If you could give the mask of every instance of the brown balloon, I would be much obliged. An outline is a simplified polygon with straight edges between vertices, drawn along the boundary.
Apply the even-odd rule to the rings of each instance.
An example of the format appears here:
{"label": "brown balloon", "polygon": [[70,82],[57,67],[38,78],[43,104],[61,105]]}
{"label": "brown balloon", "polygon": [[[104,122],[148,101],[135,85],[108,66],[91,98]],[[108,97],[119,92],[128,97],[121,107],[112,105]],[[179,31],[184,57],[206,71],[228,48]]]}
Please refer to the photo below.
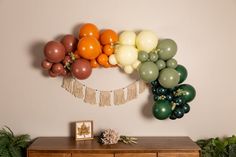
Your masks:
{"label": "brown balloon", "polygon": [[51,69],[52,65],[52,63],[46,60],[44,60],[43,62],[42,60],[41,66],[44,70],[48,70]]}
{"label": "brown balloon", "polygon": [[46,58],[49,62],[55,63],[59,63],[60,62],[64,59],[65,55],[65,48],[62,43],[55,41],[51,41],[47,43],[44,48],[44,54]]}
{"label": "brown balloon", "polygon": [[64,69],[63,65],[60,63],[56,63],[52,65],[52,69],[51,69],[53,73],[57,74],[58,75],[62,73]]}
{"label": "brown balloon", "polygon": [[65,35],[62,40],[63,41],[61,41],[65,48],[66,52],[66,53],[73,52],[75,51],[77,47],[78,41],[73,35]]}
{"label": "brown balloon", "polygon": [[57,77],[59,75],[54,73],[50,70],[49,69],[49,73],[48,71],[50,77]]}
{"label": "brown balloon", "polygon": [[64,68],[61,74],[59,75],[64,76],[68,76],[68,71]]}
{"label": "brown balloon", "polygon": [[90,65],[90,62],[84,59],[79,59],[77,60],[72,64],[71,69],[72,74],[78,79],[82,80],[88,78],[91,74],[92,73],[92,69]]}

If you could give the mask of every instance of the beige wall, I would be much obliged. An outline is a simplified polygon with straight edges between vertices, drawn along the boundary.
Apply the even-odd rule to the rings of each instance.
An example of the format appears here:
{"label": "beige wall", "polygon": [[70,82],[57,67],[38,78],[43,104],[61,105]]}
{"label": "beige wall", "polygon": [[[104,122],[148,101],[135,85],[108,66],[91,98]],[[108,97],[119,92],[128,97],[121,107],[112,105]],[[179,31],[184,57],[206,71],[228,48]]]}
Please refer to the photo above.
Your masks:
{"label": "beige wall", "polygon": [[[77,120],[90,119],[95,122],[95,131],[105,128],[113,128],[123,134],[132,135],[160,136],[165,135],[186,135],[196,139],[204,137],[230,135],[235,134],[236,126],[235,102],[236,94],[236,69],[236,47],[236,0],[230,0],[132,0],[121,1],[109,0],[27,0],[0,0],[0,70],[1,74],[0,87],[0,127],[6,125],[10,127],[17,133],[29,133],[32,137],[43,136],[68,136],[70,132],[70,123]],[[84,22],[94,22],[101,28],[112,28],[119,31],[127,29],[153,29],[161,38],[173,38],[177,43],[179,47],[176,59],[188,68],[189,76],[186,82],[194,85],[197,91],[197,97],[191,104],[191,112],[182,119],[175,121],[160,121],[151,117],[151,103],[148,91],[139,96],[139,98],[125,105],[117,107],[101,108],[89,105],[75,98],[60,87],[61,79],[51,79],[43,75],[39,66],[42,59],[42,48],[44,43],[66,33],[76,32],[76,26]],[[131,82],[126,75],[122,74],[117,70],[95,70],[92,75],[84,84],[100,89],[114,89],[125,86]]]}

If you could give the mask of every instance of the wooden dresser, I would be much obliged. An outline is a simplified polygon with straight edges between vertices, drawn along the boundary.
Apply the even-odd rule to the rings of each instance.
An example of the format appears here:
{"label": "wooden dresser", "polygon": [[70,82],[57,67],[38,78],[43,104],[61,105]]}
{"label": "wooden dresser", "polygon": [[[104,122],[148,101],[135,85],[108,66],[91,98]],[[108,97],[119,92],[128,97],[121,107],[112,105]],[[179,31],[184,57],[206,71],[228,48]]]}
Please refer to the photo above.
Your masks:
{"label": "wooden dresser", "polygon": [[27,156],[30,157],[200,157],[200,148],[188,137],[138,137],[138,144],[132,144],[134,145],[119,143],[115,145],[100,145],[96,140],[82,141],[76,141],[72,138],[66,137],[40,137],[35,140],[27,149]]}

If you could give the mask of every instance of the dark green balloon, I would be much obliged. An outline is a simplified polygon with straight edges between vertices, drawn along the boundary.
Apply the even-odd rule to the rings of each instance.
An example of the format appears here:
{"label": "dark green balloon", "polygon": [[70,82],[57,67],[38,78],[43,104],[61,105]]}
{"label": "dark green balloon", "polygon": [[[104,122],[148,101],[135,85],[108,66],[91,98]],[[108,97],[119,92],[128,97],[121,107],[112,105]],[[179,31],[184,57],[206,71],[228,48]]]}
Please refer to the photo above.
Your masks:
{"label": "dark green balloon", "polygon": [[182,94],[181,95],[185,101],[187,103],[191,101],[195,98],[196,94],[196,92],[193,86],[192,86],[188,84],[183,84],[179,86],[178,85],[177,92],[179,88],[180,89]]}
{"label": "dark green balloon", "polygon": [[186,102],[185,101],[184,98],[180,96],[181,97],[178,97],[174,98],[174,102],[177,106],[182,105]]}
{"label": "dark green balloon", "polygon": [[174,41],[171,39],[162,39],[164,40],[159,40],[158,43],[157,49],[159,49],[159,53],[158,54],[160,59],[166,60],[170,59],[175,56],[175,55],[177,51],[177,46],[175,42],[176,41]]}
{"label": "dark green balloon", "polygon": [[174,113],[172,113],[169,118],[169,119],[174,120],[176,120],[176,115],[175,117]]}
{"label": "dark green balloon", "polygon": [[186,114],[187,113],[190,111],[190,106],[188,104],[184,104],[182,107],[182,108]]}
{"label": "dark green balloon", "polygon": [[179,83],[181,83],[185,81],[187,77],[188,73],[186,68],[182,65],[178,65],[175,69],[178,73],[180,77]]}
{"label": "dark green balloon", "polygon": [[178,108],[175,108],[173,112],[176,118],[182,118],[184,115],[184,110],[182,108],[176,107]]}
{"label": "dark green balloon", "polygon": [[162,120],[166,119],[171,115],[172,111],[172,107],[170,102],[166,100],[158,100],[154,103],[153,110],[153,114],[157,119]]}

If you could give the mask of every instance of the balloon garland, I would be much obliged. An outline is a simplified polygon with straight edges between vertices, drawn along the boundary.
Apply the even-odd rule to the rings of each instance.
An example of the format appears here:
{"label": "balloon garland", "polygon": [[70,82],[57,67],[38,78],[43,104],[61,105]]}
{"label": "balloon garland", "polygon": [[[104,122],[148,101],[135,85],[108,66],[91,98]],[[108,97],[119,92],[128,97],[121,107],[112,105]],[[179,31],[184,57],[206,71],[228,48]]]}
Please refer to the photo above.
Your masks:
{"label": "balloon garland", "polygon": [[[76,80],[83,80],[88,78],[92,73],[93,68],[103,67],[105,68],[120,67],[125,73],[130,74],[137,70],[140,77],[140,79],[147,83],[150,83],[153,95],[153,98],[155,102],[153,106],[153,114],[158,120],[163,120],[168,118],[172,120],[182,117],[191,110],[188,103],[194,99],[196,92],[193,86],[186,84],[182,84],[186,79],[188,74],[186,68],[182,65],[178,64],[174,57],[177,51],[177,44],[171,39],[159,39],[154,32],[147,30],[142,31],[137,34],[133,31],[123,31],[119,36],[113,29],[106,29],[100,32],[96,25],[91,23],[87,23],[81,26],[77,39],[74,35],[65,35],[61,41],[51,41],[46,44],[44,48],[44,54],[46,59],[42,61],[41,65],[44,70],[48,70],[49,76],[54,77],[63,76],[65,82],[66,78],[76,78]],[[109,96],[104,92],[101,98],[105,103],[103,104],[110,104],[106,101]],[[70,83],[64,82],[64,88],[70,90]],[[77,87],[71,87],[75,89],[82,89],[80,84],[77,81]],[[134,89],[131,97],[135,98],[136,87],[131,87]],[[91,97],[87,96],[87,101],[91,101]],[[75,90],[76,95],[82,91]],[[89,87],[85,89],[89,91]],[[93,90],[90,94],[94,94]]]}

